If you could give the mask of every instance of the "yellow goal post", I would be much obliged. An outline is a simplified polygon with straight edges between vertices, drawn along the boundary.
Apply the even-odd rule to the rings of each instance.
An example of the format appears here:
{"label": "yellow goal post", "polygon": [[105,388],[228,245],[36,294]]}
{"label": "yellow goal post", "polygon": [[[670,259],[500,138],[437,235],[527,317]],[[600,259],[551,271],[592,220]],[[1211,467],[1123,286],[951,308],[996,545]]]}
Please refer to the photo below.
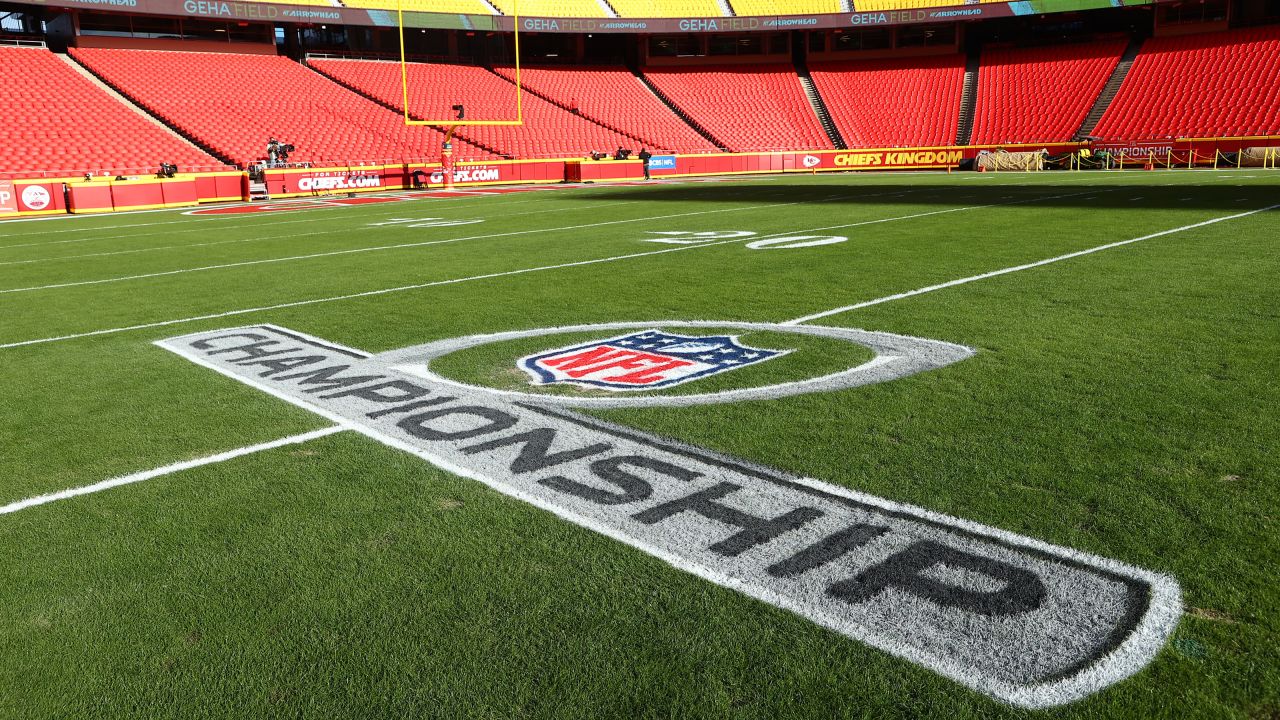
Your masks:
{"label": "yellow goal post", "polygon": [[514,50],[515,60],[514,65],[516,93],[516,120],[506,120],[413,119],[410,112],[407,64],[406,54],[403,0],[397,0],[397,15],[400,52],[400,62],[404,121],[406,126],[442,126],[449,127],[452,136],[452,128],[463,126],[520,126],[524,124],[522,100],[523,90],[521,78],[520,43],[520,0],[514,0],[513,6],[514,34]]}

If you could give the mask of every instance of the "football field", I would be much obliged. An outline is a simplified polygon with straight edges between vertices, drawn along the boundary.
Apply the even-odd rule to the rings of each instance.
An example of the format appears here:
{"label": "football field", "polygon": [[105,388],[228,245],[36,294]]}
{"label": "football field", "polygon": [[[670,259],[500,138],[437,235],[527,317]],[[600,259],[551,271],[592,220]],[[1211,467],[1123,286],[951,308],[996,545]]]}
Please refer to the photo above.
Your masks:
{"label": "football field", "polygon": [[691,182],[412,193],[0,224],[0,718],[1277,718],[1280,704],[1280,174],[1247,171],[794,175]]}

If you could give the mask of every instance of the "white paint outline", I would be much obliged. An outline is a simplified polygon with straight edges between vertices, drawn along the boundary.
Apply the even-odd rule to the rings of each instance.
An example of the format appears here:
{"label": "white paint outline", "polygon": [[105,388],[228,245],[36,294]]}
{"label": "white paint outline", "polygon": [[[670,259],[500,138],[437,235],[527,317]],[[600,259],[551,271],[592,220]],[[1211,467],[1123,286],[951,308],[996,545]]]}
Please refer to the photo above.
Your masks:
{"label": "white paint outline", "polygon": [[88,485],[32,497],[0,506],[0,515],[7,514],[65,499],[94,493],[167,475],[202,466],[219,463],[236,458],[289,445],[299,444],[347,430],[345,421],[343,424],[285,437],[270,441],[238,448],[195,459],[173,463],[169,465],[116,477]]}
{"label": "white paint outline", "polygon": [[[920,359],[883,352],[875,344],[918,344],[920,352],[930,348],[949,357],[947,362],[934,366],[941,367],[971,357],[976,351],[966,346],[935,340],[849,328],[732,321],[657,321],[601,323],[542,328],[449,338],[401,350],[409,363],[392,364],[394,370],[434,383],[497,396],[509,402],[535,403],[544,406],[605,409],[648,407],[683,407],[779,398],[818,392],[833,392],[875,382],[876,373],[894,364]],[[489,344],[532,337],[583,332],[649,329],[654,328],[690,328],[727,329],[751,332],[785,332],[840,340],[873,350],[875,357],[859,365],[823,375],[794,381],[714,392],[682,395],[630,395],[584,397],[505,390],[470,384],[441,376],[430,369],[430,361],[459,351]]]}
{"label": "white paint outline", "polygon": [[[890,511],[916,516],[1022,547],[1055,555],[1147,582],[1153,591],[1147,611],[1139,624],[1117,648],[1084,671],[1066,679],[1029,687],[995,681],[975,679],[967,668],[938,657],[897,645],[875,632],[864,630],[864,636],[854,640],[893,655],[1012,705],[1032,709],[1045,709],[1077,701],[1131,676],[1147,666],[1170,637],[1182,613],[1181,589],[1173,577],[1074,549],[1056,545],[994,527],[870,495],[820,480],[783,474],[788,478],[810,487]],[[205,331],[156,341],[152,343],[219,374],[328,419],[391,448],[402,450],[454,475],[474,480],[500,493],[546,511],[562,519],[648,553],[675,568],[791,612],[847,637],[841,628],[804,614],[802,606],[790,599],[691,562],[599,522],[540,499],[374,429],[352,422],[307,400],[290,395],[200,357],[166,347],[166,343],[209,332]],[[324,340],[274,326],[269,327],[327,344]],[[699,453],[728,458],[713,451],[695,448]],[[693,448],[677,441],[668,443],[674,446]]]}

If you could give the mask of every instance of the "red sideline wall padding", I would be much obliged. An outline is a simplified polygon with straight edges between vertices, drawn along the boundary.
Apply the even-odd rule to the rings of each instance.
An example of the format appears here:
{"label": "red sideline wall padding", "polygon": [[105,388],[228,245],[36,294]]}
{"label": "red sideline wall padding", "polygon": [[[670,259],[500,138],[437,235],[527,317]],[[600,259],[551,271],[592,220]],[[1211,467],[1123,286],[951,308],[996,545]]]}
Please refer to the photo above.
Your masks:
{"label": "red sideline wall padding", "polygon": [[179,178],[165,180],[162,185],[164,207],[168,208],[198,205],[199,200],[197,184],[195,178]]}
{"label": "red sideline wall padding", "polygon": [[248,178],[246,172],[222,172],[202,173],[194,175],[197,191],[197,195],[200,203],[235,201],[249,201]]}
{"label": "red sideline wall padding", "polygon": [[18,214],[22,216],[35,216],[67,213],[67,206],[63,188],[65,179],[18,179],[13,181]]}
{"label": "red sideline wall padding", "polygon": [[374,166],[268,169],[263,173],[268,195],[274,198],[313,196],[340,193],[369,192],[404,189],[407,185],[406,166],[401,165]]}
{"label": "red sideline wall padding", "polygon": [[4,178],[0,178],[0,218],[11,217],[17,217],[17,202],[16,189],[12,180]]}
{"label": "red sideline wall padding", "polygon": [[122,211],[156,209],[164,207],[163,181],[156,179],[113,181],[110,185],[112,203],[115,210]]}
{"label": "red sideline wall padding", "polygon": [[89,183],[73,184],[68,185],[69,205],[69,211],[74,214],[101,212],[110,212],[114,210],[112,187],[109,183]]}
{"label": "red sideline wall padding", "polygon": [[465,163],[455,164],[453,180],[455,185],[464,186],[478,186],[519,183],[552,183],[565,181],[565,160],[531,160],[529,161],[500,161]]}

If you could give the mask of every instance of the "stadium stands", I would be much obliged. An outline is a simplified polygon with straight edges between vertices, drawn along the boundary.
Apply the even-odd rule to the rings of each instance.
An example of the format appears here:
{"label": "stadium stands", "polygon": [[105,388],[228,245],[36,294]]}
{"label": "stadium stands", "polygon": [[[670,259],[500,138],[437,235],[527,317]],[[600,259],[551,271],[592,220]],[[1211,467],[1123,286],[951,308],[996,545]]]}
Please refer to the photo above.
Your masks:
{"label": "stadium stands", "polygon": [[[676,115],[626,68],[596,67],[583,68],[563,67],[527,67],[522,67],[522,83],[529,89],[553,100],[562,107],[577,108],[582,116],[637,138],[651,146],[680,153],[710,152],[718,149]],[[504,76],[514,80],[514,70],[509,68],[496,68]]]}
{"label": "stadium stands", "polygon": [[[618,145],[637,150],[638,141],[588,120],[529,93],[523,93],[524,126],[466,126],[458,128],[457,135],[509,156],[525,158],[552,157],[583,157],[592,150],[612,152]],[[484,68],[464,65],[408,63],[409,111],[416,117],[432,120],[453,117],[452,106],[460,103],[465,106],[467,120],[514,120],[516,116],[516,85]],[[400,64],[395,61],[311,60],[314,67],[343,83],[384,102],[400,108],[403,104]]]}
{"label": "stadium stands", "polygon": [[942,56],[810,63],[810,73],[840,133],[849,147],[892,147],[953,145],[956,138],[959,110],[964,80],[965,58],[957,53]]}
{"label": "stadium stands", "polygon": [[1280,132],[1280,27],[1272,26],[1202,35],[1148,39],[1123,84],[1093,133],[1102,137],[1133,140],[1184,137],[1259,135]]}
{"label": "stadium stands", "polygon": [[[404,11],[451,13],[486,15],[493,15],[495,11],[482,0],[403,0]],[[348,7],[357,8],[382,9],[393,10],[397,8],[397,0],[343,0],[342,4]],[[304,0],[293,0],[298,3]]]}
{"label": "stadium stands", "polygon": [[[795,15],[818,13],[838,13],[844,11],[839,0],[729,0],[731,6],[738,16],[748,16]],[[857,6],[861,9],[862,3],[858,1]]]}
{"label": "stadium stands", "polygon": [[1066,141],[1077,131],[1117,64],[1126,44],[1126,39],[1087,44],[1014,49],[991,49],[982,51],[972,144]]}
{"label": "stadium stands", "polygon": [[31,47],[0,47],[0,76],[8,78],[39,78],[32,81],[13,81],[6,85],[4,101],[0,103],[0,154],[5,172],[69,174],[155,171],[160,161],[173,162],[183,169],[221,169],[223,164],[195,147],[179,139],[119,101],[45,48]]}
{"label": "stadium stands", "polygon": [[722,16],[726,14],[717,0],[608,0],[620,17],[713,17]]}
{"label": "stadium stands", "polygon": [[[519,0],[519,14],[530,16],[573,17],[604,17],[608,16],[604,5],[597,0]],[[489,0],[503,15],[516,15],[516,0]]]}
{"label": "stadium stands", "polygon": [[768,150],[786,148],[818,149],[834,147],[822,128],[804,92],[794,69],[790,64],[763,64],[747,66],[701,66],[694,69],[672,68],[649,68],[644,71],[646,76],[663,94],[731,151]]}
{"label": "stadium stands", "polygon": [[[335,163],[370,163],[437,156],[443,135],[430,127],[405,127],[402,116],[346,89],[288,58],[273,56],[83,48],[72,51],[73,55],[125,94],[232,161],[242,164],[262,159],[269,136],[297,145],[290,160]],[[488,158],[492,154],[461,144],[456,151],[459,158]]]}
{"label": "stadium stands", "polygon": [[960,5],[973,5],[1004,2],[1006,0],[854,0],[854,5],[858,12],[905,10],[911,10]]}

